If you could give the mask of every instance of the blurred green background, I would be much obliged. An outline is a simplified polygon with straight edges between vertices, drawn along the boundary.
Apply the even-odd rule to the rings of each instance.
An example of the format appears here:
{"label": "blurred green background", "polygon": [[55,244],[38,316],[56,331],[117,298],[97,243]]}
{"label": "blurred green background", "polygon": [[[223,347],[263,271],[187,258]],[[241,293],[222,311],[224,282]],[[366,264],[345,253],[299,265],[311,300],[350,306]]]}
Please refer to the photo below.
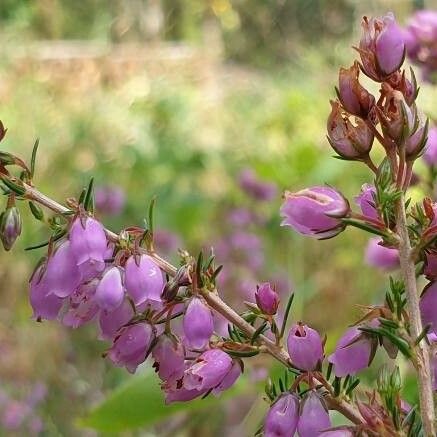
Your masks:
{"label": "blurred green background", "polygon": [[[244,230],[259,236],[265,258],[255,272],[237,270],[234,280],[253,283],[285,277],[297,295],[292,320],[303,320],[328,335],[327,349],[330,353],[337,338],[360,314],[356,304],[380,303],[387,283],[385,276],[363,264],[363,252],[367,237],[352,229],[333,240],[319,242],[305,239],[279,226],[280,191],[325,183],[339,187],[351,200],[363,183],[372,181],[369,172],[358,164],[331,159],[332,152],[325,138],[325,125],[339,67],[351,64],[356,55],[350,46],[356,44],[361,16],[394,12],[401,24],[417,6],[437,7],[437,2],[410,1],[306,0],[0,0],[0,118],[9,130],[1,148],[28,159],[35,138],[41,138],[35,185],[58,200],[77,195],[94,175],[97,185],[118,184],[129,199],[121,214],[100,216],[106,225],[117,231],[131,224],[141,225],[150,199],[157,194],[156,222],[159,229],[178,235],[178,245],[193,252],[229,238],[233,226],[223,219],[232,208],[244,206],[262,215],[263,221]],[[10,254],[0,253],[0,383],[8,399],[24,400],[37,384],[44,384],[48,392],[36,408],[44,426],[39,436],[100,436],[110,431],[123,436],[251,435],[258,427],[265,409],[260,392],[249,382],[257,378],[253,369],[232,394],[219,401],[209,400],[167,409],[157,393],[157,381],[142,367],[134,377],[112,367],[100,356],[107,346],[97,340],[95,325],[72,331],[55,322],[35,323],[27,299],[27,279],[42,251],[25,252],[23,248],[46,239],[48,231],[32,222],[26,209],[22,207],[26,225],[22,237]],[[238,186],[238,173],[249,166],[260,179],[277,184],[277,196],[269,202],[252,201]],[[437,117],[436,90],[424,84],[418,102],[429,116]],[[226,298],[241,307],[242,295],[233,289],[225,290]],[[14,431],[4,429],[0,435],[29,435],[25,424]],[[91,409],[108,399],[102,408],[89,415]],[[256,362],[258,371],[268,364]],[[414,389],[406,394],[414,401]],[[234,258],[219,261],[236,263]]]}

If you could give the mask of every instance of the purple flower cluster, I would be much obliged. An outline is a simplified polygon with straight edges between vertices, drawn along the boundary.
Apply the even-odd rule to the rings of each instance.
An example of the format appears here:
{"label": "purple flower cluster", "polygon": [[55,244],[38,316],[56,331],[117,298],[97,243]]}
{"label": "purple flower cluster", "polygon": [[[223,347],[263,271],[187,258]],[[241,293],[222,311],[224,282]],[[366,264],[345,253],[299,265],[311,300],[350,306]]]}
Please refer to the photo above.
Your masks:
{"label": "purple flower cluster", "polygon": [[420,66],[421,68],[424,80],[434,82],[435,77],[435,73],[437,69],[437,11],[431,10],[420,10],[413,15],[408,22],[404,32],[404,38],[408,56],[412,62]]}
{"label": "purple flower cluster", "polygon": [[293,393],[285,393],[280,396],[271,407],[266,417],[264,425],[264,436],[269,437],[280,437],[294,436],[297,430],[299,437],[312,437],[321,435],[332,426],[328,411],[323,399],[318,392],[312,390],[301,400]]}

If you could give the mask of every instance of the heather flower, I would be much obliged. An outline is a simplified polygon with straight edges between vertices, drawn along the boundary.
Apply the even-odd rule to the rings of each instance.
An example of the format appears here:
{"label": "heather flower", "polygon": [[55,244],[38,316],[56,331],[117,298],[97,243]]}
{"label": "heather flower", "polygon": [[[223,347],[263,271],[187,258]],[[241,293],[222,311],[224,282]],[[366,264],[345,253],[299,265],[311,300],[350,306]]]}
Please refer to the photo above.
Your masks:
{"label": "heather flower", "polygon": [[158,229],[153,231],[153,237],[154,245],[159,253],[164,253],[169,254],[175,252],[182,245],[180,237],[176,234],[170,231],[162,229]]}
{"label": "heather flower", "polygon": [[316,368],[323,358],[323,346],[321,338],[317,331],[305,325],[299,324],[294,324],[289,332],[287,340],[287,345],[290,358],[294,366],[302,370],[309,371],[313,370]]}
{"label": "heather flower", "polygon": [[154,339],[154,331],[150,324],[146,323],[138,323],[133,325],[128,326],[121,329],[119,334],[115,339],[113,345],[109,351],[108,356],[117,367],[126,367],[129,372],[134,373],[139,364],[145,361],[148,352]]}
{"label": "heather flower", "polygon": [[68,302],[68,309],[62,319],[62,323],[66,326],[77,328],[94,319],[99,310],[99,307],[95,301],[94,296],[98,281],[96,280],[83,284],[75,291],[70,296]]}
{"label": "heather flower", "polygon": [[263,201],[268,201],[275,197],[277,190],[276,186],[274,184],[262,181],[257,178],[254,172],[250,169],[244,169],[239,176],[239,184],[242,190],[247,194],[252,197],[256,200]]}
{"label": "heather flower", "polygon": [[164,387],[165,395],[165,402],[167,405],[176,402],[183,402],[192,400],[201,396],[205,394],[208,390],[200,391],[195,389],[189,390],[183,387],[178,388],[178,387],[173,385],[169,387]]}
{"label": "heather flower", "polygon": [[106,271],[99,283],[96,289],[95,295],[95,299],[97,303],[102,310],[113,311],[121,305],[124,297],[124,287],[123,287],[121,271],[119,267],[113,267]]}
{"label": "heather flower", "polygon": [[264,437],[293,437],[297,428],[299,417],[299,398],[293,393],[286,393],[281,395],[271,407],[267,414],[264,424]]}
{"label": "heather flower", "polygon": [[366,248],[365,255],[365,260],[368,265],[385,270],[389,271],[395,269],[399,267],[399,254],[397,249],[386,247],[382,245],[382,240],[377,237],[370,239]]}
{"label": "heather flower", "polygon": [[49,258],[47,262],[46,271],[44,277],[44,282],[48,288],[47,292],[62,298],[67,297],[75,291],[82,281],[82,277],[78,268],[76,262],[70,243],[67,239],[59,246]]}
{"label": "heather flower", "polygon": [[295,193],[285,192],[284,198],[284,202],[280,210],[282,218],[282,226],[289,226],[299,233],[320,239],[324,239],[333,237],[344,230],[345,226],[340,219],[346,217],[349,213],[350,208],[346,199],[336,190],[328,186],[315,186],[317,187],[307,188]]}
{"label": "heather flower", "polygon": [[188,304],[183,320],[183,327],[185,335],[185,338],[189,346],[195,349],[202,349],[206,347],[213,332],[214,327],[212,315],[211,311],[204,301],[198,297],[193,297]]}
{"label": "heather flower", "polygon": [[46,282],[42,276],[41,278],[42,267],[39,267],[34,274],[30,282],[30,301],[33,311],[33,317],[39,321],[43,319],[50,320],[56,319],[63,304],[63,299],[53,294],[49,294],[49,289]]}
{"label": "heather flower", "polygon": [[339,81],[338,96],[344,109],[351,114],[359,117],[366,118],[373,107],[376,99],[359,83],[359,73],[360,69],[357,61],[348,69],[340,68]]}
{"label": "heather flower", "polygon": [[220,383],[211,391],[216,397],[222,392],[228,389],[233,386],[240,376],[242,372],[242,363],[237,360],[233,360],[232,367],[224,377]]}
{"label": "heather flower", "polygon": [[22,221],[20,213],[18,209],[14,206],[6,209],[0,216],[0,238],[2,242],[3,246],[6,251],[10,250],[14,244],[17,238],[21,235],[22,227]]}
{"label": "heather flower", "polygon": [[82,218],[78,216],[73,223],[69,233],[69,237],[71,244],[71,248],[82,275],[87,279],[91,279],[95,277],[105,269],[105,255],[108,249],[108,243],[105,231],[101,223],[91,217]]}
{"label": "heather flower", "polygon": [[404,60],[405,54],[405,46],[403,33],[399,26],[398,26],[392,13],[389,13],[383,17],[371,19],[364,17],[362,24],[363,32],[359,46],[359,51],[362,63],[363,72],[374,80],[380,82],[400,68]]}
{"label": "heather flower", "polygon": [[95,205],[97,210],[103,214],[112,216],[116,216],[122,213],[125,205],[126,197],[124,191],[120,187],[111,185],[96,187],[95,192]]}
{"label": "heather flower", "polygon": [[125,284],[126,290],[136,305],[140,305],[146,302],[151,303],[161,302],[161,296],[164,285],[164,280],[163,275],[160,269],[150,256],[144,254],[138,257],[134,255],[127,260],[125,267]]}
{"label": "heather flower", "polygon": [[334,365],[334,372],[336,376],[341,377],[349,375],[353,375],[357,373],[361,370],[369,366],[371,361],[373,358],[373,340],[365,335],[356,326],[348,329],[338,342],[336,346],[335,352],[328,357],[328,361]]}
{"label": "heather flower", "polygon": [[361,187],[361,191],[359,195],[355,197],[355,202],[360,208],[363,215],[371,219],[378,220],[379,216],[377,211],[375,202],[376,190],[374,186],[369,184],[365,184]]}
{"label": "heather flower", "polygon": [[424,289],[421,296],[420,301],[420,308],[422,319],[423,325],[431,325],[430,329],[432,332],[437,333],[437,282],[430,282]]}
{"label": "heather flower", "polygon": [[125,299],[119,307],[112,311],[105,310],[101,310],[99,316],[100,338],[103,340],[112,340],[115,336],[120,328],[125,325],[131,320],[134,315],[134,311],[130,303]]}
{"label": "heather flower", "polygon": [[255,296],[258,308],[265,314],[272,315],[276,314],[279,303],[279,297],[277,292],[271,287],[270,283],[263,283],[256,288]]}
{"label": "heather flower", "polygon": [[301,410],[298,422],[298,431],[299,437],[314,437],[319,435],[319,433],[331,427],[331,424],[328,411],[322,399],[316,391],[310,391],[303,400],[301,404]]}
{"label": "heather flower", "polygon": [[419,118],[418,126],[416,130],[406,139],[405,146],[406,156],[408,160],[413,160],[419,157],[422,153],[427,144],[428,132],[428,121],[424,122]]}
{"label": "heather flower", "polygon": [[158,374],[161,380],[173,382],[182,378],[185,370],[185,358],[183,345],[175,335],[164,333],[158,337],[157,342],[152,351],[152,356],[155,361],[153,366]]}
{"label": "heather flower", "polygon": [[218,386],[228,374],[231,369],[233,364],[232,359],[228,354],[219,349],[210,349],[199,356],[195,362],[184,372],[183,385],[185,389],[202,391],[212,389]]}
{"label": "heather flower", "polygon": [[437,127],[431,127],[428,131],[428,137],[426,142],[425,151],[423,155],[424,160],[429,166],[433,166],[437,165]]}
{"label": "heather flower", "polygon": [[347,427],[337,427],[335,428],[331,428],[318,434],[318,437],[354,437],[353,427],[352,429]]}
{"label": "heather flower", "polygon": [[355,124],[351,122],[349,115],[343,112],[340,104],[336,101],[331,101],[331,112],[327,122],[328,141],[332,147],[340,157],[352,160],[359,160],[367,158],[372,147],[374,136],[372,132],[361,119],[356,119]]}

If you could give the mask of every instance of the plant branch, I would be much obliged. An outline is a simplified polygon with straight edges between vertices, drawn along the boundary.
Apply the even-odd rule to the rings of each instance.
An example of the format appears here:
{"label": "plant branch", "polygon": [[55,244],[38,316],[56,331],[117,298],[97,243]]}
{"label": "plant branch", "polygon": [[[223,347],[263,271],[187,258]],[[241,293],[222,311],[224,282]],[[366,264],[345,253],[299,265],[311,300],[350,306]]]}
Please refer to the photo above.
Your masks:
{"label": "plant branch", "polygon": [[[221,299],[217,291],[201,290],[203,296],[209,306],[219,313],[236,326],[250,338],[255,333],[256,329],[244,319]],[[363,419],[360,413],[347,400],[333,397],[328,391],[326,394],[326,400],[330,408],[336,410],[353,423],[359,425],[363,424]],[[56,213],[61,214],[65,214],[71,212],[68,208],[49,198],[32,186],[22,183],[26,191],[24,197],[34,201]],[[268,353],[278,361],[288,367],[292,364],[286,350],[262,334],[257,339],[263,345]],[[154,252],[142,250],[153,258],[160,268],[170,276],[174,277],[177,272],[177,268]],[[106,233],[109,239],[114,242],[118,242],[119,236],[115,233],[106,229]]]}
{"label": "plant branch", "polygon": [[[402,194],[397,205],[397,230],[400,238],[399,247],[400,264],[406,290],[411,334],[414,342],[423,332],[415,272],[415,266],[407,224],[404,195]],[[428,343],[423,339],[414,347],[415,365],[417,371],[419,391],[420,407],[424,432],[427,437],[433,437],[436,435],[435,430],[435,417],[432,384],[432,376],[430,362],[430,353]]]}

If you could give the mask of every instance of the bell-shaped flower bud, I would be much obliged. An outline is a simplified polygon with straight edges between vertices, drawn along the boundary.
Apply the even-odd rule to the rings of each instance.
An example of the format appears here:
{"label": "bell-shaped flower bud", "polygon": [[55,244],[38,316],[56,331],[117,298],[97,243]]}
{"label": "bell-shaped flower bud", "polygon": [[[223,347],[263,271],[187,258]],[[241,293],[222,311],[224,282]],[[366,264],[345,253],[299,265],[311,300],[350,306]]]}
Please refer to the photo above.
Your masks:
{"label": "bell-shaped flower bud", "polygon": [[431,167],[437,165],[437,127],[432,126],[428,131],[428,135],[423,156],[423,158],[427,165]]}
{"label": "bell-shaped flower bud", "polygon": [[270,408],[267,414],[264,424],[264,437],[283,437],[294,436],[297,428],[299,417],[299,398],[293,393],[285,393],[280,396]]}
{"label": "bell-shaped flower bud", "polygon": [[270,283],[263,283],[257,287],[255,294],[256,302],[259,309],[265,314],[272,315],[276,314],[279,303],[279,297],[277,292],[271,287]]}
{"label": "bell-shaped flower bud", "polygon": [[69,236],[72,250],[82,274],[87,280],[92,279],[99,275],[105,268],[105,255],[108,249],[108,243],[105,231],[103,225],[98,221],[91,217],[82,218],[78,216],[74,221],[70,229]]}
{"label": "bell-shaped flower bud", "polygon": [[387,247],[381,244],[383,243],[381,239],[377,237],[370,239],[366,248],[365,253],[365,260],[368,265],[378,268],[385,271],[389,271],[398,268],[400,263],[398,250],[393,248]]}
{"label": "bell-shaped flower bud", "polygon": [[75,329],[94,319],[98,312],[99,308],[94,298],[95,291],[98,283],[97,279],[81,285],[70,296],[68,302],[68,309],[62,319],[62,323],[66,326],[71,327]]}
{"label": "bell-shaped flower bud", "polygon": [[375,199],[376,195],[376,190],[374,186],[369,184],[364,184],[361,188],[360,194],[354,198],[356,203],[360,208],[363,216],[367,217],[371,219],[378,220],[379,216],[377,211]]}
{"label": "bell-shaped flower bud", "polygon": [[56,319],[63,304],[63,299],[53,294],[51,294],[46,280],[42,272],[43,266],[40,266],[33,275],[30,284],[30,301],[33,311],[33,318],[39,321],[44,320],[51,320]]}
{"label": "bell-shaped flower bud", "polygon": [[405,145],[406,158],[410,161],[414,160],[421,156],[426,146],[428,136],[428,132],[429,120],[427,119],[425,123],[420,123],[415,132],[407,138]]}
{"label": "bell-shaped flower bud", "polygon": [[191,348],[198,349],[204,349],[208,344],[214,328],[213,319],[211,311],[205,302],[200,297],[193,297],[189,303],[185,312],[183,320],[183,328],[186,341]]}
{"label": "bell-shaped flower bud", "polygon": [[113,363],[118,367],[125,367],[130,373],[134,373],[136,369],[146,358],[155,337],[154,331],[151,325],[147,323],[138,323],[133,325],[125,327],[121,329],[112,346],[108,353],[108,356]]}
{"label": "bell-shaped flower bud", "polygon": [[328,186],[314,186],[316,187],[307,188],[295,193],[285,192],[284,199],[280,212],[283,219],[281,225],[284,226],[289,226],[303,235],[311,236],[318,239],[325,239],[334,237],[344,230],[345,226],[340,219],[349,216],[350,209],[348,201],[336,190]]}
{"label": "bell-shaped flower bud", "polygon": [[124,296],[124,289],[122,281],[122,275],[120,267],[113,267],[105,272],[97,287],[95,294],[95,299],[100,308],[107,311],[112,311],[119,307],[122,304]]}
{"label": "bell-shaped flower bud", "polygon": [[152,351],[152,356],[155,361],[153,365],[161,380],[170,383],[176,382],[183,377],[185,368],[185,354],[183,345],[175,335],[163,333],[163,334],[159,336],[157,342]]}
{"label": "bell-shaped flower bud", "polygon": [[125,284],[126,290],[136,305],[140,305],[147,302],[150,303],[161,302],[161,296],[164,286],[164,280],[163,275],[160,269],[150,256],[144,254],[138,257],[134,255],[127,260],[125,267]]}
{"label": "bell-shaped flower bud", "polygon": [[323,345],[321,337],[317,331],[305,325],[299,324],[293,325],[288,334],[287,343],[288,350],[291,361],[294,366],[302,370],[308,371],[315,370],[316,368],[323,359]]}
{"label": "bell-shaped flower bud", "polygon": [[369,366],[373,358],[374,354],[373,340],[365,335],[362,331],[355,327],[352,327],[347,330],[336,346],[335,352],[328,357],[328,361],[334,365],[334,372],[336,376],[341,377],[352,375]]}
{"label": "bell-shaped flower bud", "polygon": [[220,349],[210,349],[200,355],[192,365],[184,372],[183,385],[185,389],[202,391],[212,389],[219,385],[230,371],[233,363],[231,357]]}
{"label": "bell-shaped flower bud", "polygon": [[6,251],[10,250],[14,244],[17,238],[21,235],[22,227],[22,221],[20,213],[17,207],[13,206],[6,209],[7,210],[0,215],[0,238],[2,242],[3,246]]}
{"label": "bell-shaped flower bud", "polygon": [[321,432],[331,427],[331,423],[326,405],[322,399],[316,391],[309,391],[302,401],[301,406],[301,410],[297,428],[298,430],[299,437],[312,437],[319,436]]}
{"label": "bell-shaped flower bud", "polygon": [[423,325],[431,325],[430,330],[432,332],[437,333],[437,282],[430,282],[424,289],[421,296],[420,301],[420,308],[422,320]]}
{"label": "bell-shaped flower bud", "polygon": [[340,157],[349,160],[362,160],[367,158],[372,147],[374,136],[372,132],[367,126],[363,120],[359,119],[355,119],[355,125],[351,122],[349,116],[343,112],[340,104],[336,101],[331,101],[331,112],[327,124],[328,140],[330,144]]}
{"label": "bell-shaped flower bud", "polygon": [[76,263],[74,255],[72,252],[70,242],[67,240],[60,245],[48,259],[45,275],[45,279],[50,293],[62,298],[67,297],[73,293],[77,289],[81,282],[82,278]]}
{"label": "bell-shaped flower bud", "polygon": [[116,335],[118,331],[132,319],[134,315],[134,311],[131,305],[126,298],[119,307],[112,311],[105,310],[101,310],[99,317],[100,334],[99,338],[103,340],[112,340]]}
{"label": "bell-shaped flower bud", "polygon": [[351,114],[366,119],[375,103],[375,99],[359,82],[359,73],[360,69],[357,61],[348,69],[341,68],[339,75],[339,86],[337,93],[340,101],[344,109]]}
{"label": "bell-shaped flower bud", "polygon": [[405,45],[403,33],[399,26],[398,26],[392,13],[390,13],[381,18],[369,19],[365,16],[362,23],[363,31],[359,46],[359,51],[362,63],[362,68],[365,74],[376,81],[381,82],[400,68],[405,58]]}

